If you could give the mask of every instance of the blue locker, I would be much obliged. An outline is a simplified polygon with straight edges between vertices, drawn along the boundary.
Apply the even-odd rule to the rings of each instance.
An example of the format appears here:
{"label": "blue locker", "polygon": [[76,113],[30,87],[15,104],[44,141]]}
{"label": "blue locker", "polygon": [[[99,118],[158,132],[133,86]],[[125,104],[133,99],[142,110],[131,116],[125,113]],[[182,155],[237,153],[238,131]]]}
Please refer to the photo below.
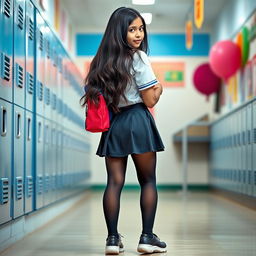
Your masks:
{"label": "blue locker", "polygon": [[253,125],[253,156],[253,171],[252,176],[253,192],[253,196],[256,197],[256,99],[253,103],[253,120],[252,119]]}
{"label": "blue locker", "polygon": [[51,43],[52,37],[52,33],[49,27],[46,26],[46,28],[48,31],[48,32],[45,36],[46,53],[45,56],[45,84],[43,92],[44,96],[43,97],[44,113],[44,117],[46,118],[50,118],[51,108],[51,88],[50,90],[51,82],[52,63],[51,58],[52,60],[52,41]]}
{"label": "blue locker", "polygon": [[242,177],[242,167],[243,169],[242,162],[242,111],[240,108],[237,113],[238,117],[238,132],[237,136],[238,144],[238,191],[236,192],[241,193],[242,193],[243,188]]}
{"label": "blue locker", "polygon": [[[62,125],[59,125],[57,129],[58,130],[57,143],[57,167],[56,172],[55,187],[58,188],[60,187],[58,182],[60,181],[60,177],[62,176],[64,165],[63,163],[64,159],[63,154],[64,150],[63,133],[63,129]],[[55,198],[56,200],[61,197],[61,193],[60,190],[56,190]]]}
{"label": "blue locker", "polygon": [[253,194],[252,177],[252,133],[252,105],[253,104],[249,103],[246,108],[246,119],[247,123],[246,140],[246,155],[247,157],[246,162],[247,162],[246,166],[247,168],[246,173],[247,195],[251,195],[250,196]]}
{"label": "blue locker", "polygon": [[51,102],[50,119],[52,120],[56,120],[57,118],[57,110],[56,112],[57,105],[57,101],[58,83],[57,79],[58,75],[58,58],[59,60],[58,42],[54,35],[52,35],[52,41],[51,39],[52,49],[52,59],[51,64],[52,62],[51,69],[51,81],[50,85],[51,97]]}
{"label": "blue locker", "polygon": [[242,192],[243,194],[247,194],[247,158],[247,154],[246,137],[247,128],[246,111],[246,106],[244,106],[241,111],[242,111]]}
{"label": "blue locker", "polygon": [[0,100],[0,160],[1,158],[0,165],[0,213],[1,211],[0,218],[0,224],[7,222],[11,219],[11,182],[12,178],[11,173],[11,166],[12,158],[11,160],[12,150],[12,142],[11,144],[12,136],[12,104],[1,99]]}
{"label": "blue locker", "polygon": [[36,166],[35,181],[35,185],[36,189],[35,194],[36,194],[35,199],[35,208],[38,209],[42,207],[43,207],[43,203],[44,183],[44,172],[43,174],[44,165],[44,120],[41,116],[37,115],[36,118],[36,142],[35,140],[36,146]]}
{"label": "blue locker", "polygon": [[33,151],[33,147],[34,129],[33,122],[34,122],[33,118],[33,114],[29,111],[25,111],[25,176],[24,174],[25,180],[25,213],[29,213],[29,212],[33,211],[34,207],[33,205],[34,197],[34,192],[35,176],[33,172],[33,158],[34,160]]}
{"label": "blue locker", "polygon": [[25,0],[15,0],[14,3],[14,58],[14,73],[13,96],[13,102],[18,105],[24,108],[25,106],[25,51],[26,47],[25,42]]}
{"label": "blue locker", "polygon": [[56,173],[57,165],[57,155],[56,146],[57,128],[57,124],[56,122],[52,120],[50,124],[51,127],[50,132],[50,138],[49,142],[51,157],[50,167],[48,171],[49,173],[49,178],[51,181],[49,189],[49,203],[55,201],[55,192],[52,188],[52,177],[54,177]]}
{"label": "blue locker", "polygon": [[20,216],[24,214],[24,185],[25,181],[24,176],[24,121],[25,111],[23,108],[13,105],[14,110],[13,121],[13,150],[12,148],[13,154],[13,171],[12,175],[13,179],[12,181],[13,191],[13,204],[12,208],[13,210],[12,217],[15,218]]}
{"label": "blue locker", "polygon": [[0,98],[11,102],[13,101],[12,96],[12,74],[13,52],[13,0],[2,0],[0,3],[0,39],[1,37],[0,44]]}
{"label": "blue locker", "polygon": [[43,96],[45,84],[45,59],[46,55],[45,51],[46,47],[46,39],[45,41],[46,35],[46,26],[44,21],[38,11],[36,11],[36,110],[37,114],[44,116],[44,107],[43,100],[44,94]]}
{"label": "blue locker", "polygon": [[33,108],[33,101],[35,90],[34,66],[35,56],[34,46],[35,34],[34,10],[34,7],[31,1],[27,0],[26,1],[26,75],[25,79],[26,83],[26,91],[25,95],[26,99],[25,106],[27,110],[34,111]]}
{"label": "blue locker", "polygon": [[44,178],[43,200],[44,206],[48,205],[50,202],[49,183],[49,178],[51,173],[52,167],[52,162],[54,157],[52,154],[51,135],[51,124],[50,120],[46,119],[44,119],[44,129],[43,152],[43,180]]}

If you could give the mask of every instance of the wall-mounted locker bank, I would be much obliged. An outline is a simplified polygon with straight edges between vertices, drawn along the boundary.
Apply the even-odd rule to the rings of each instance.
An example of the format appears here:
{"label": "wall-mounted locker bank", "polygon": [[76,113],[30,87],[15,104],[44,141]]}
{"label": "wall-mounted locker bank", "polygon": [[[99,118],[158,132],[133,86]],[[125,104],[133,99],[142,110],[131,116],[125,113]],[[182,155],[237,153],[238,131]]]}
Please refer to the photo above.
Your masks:
{"label": "wall-mounted locker bank", "polygon": [[83,112],[79,104],[79,100],[83,93],[81,86],[82,82],[82,77],[58,38],[48,24],[42,17],[34,2],[29,0],[0,0],[0,225],[23,215],[34,211],[84,190],[89,185],[90,169],[89,156],[90,146],[88,138],[84,130]]}
{"label": "wall-mounted locker bank", "polygon": [[212,125],[211,138],[211,183],[215,187],[230,191],[239,195],[244,195],[246,199],[256,199],[256,99],[255,99],[240,107],[219,120]]}

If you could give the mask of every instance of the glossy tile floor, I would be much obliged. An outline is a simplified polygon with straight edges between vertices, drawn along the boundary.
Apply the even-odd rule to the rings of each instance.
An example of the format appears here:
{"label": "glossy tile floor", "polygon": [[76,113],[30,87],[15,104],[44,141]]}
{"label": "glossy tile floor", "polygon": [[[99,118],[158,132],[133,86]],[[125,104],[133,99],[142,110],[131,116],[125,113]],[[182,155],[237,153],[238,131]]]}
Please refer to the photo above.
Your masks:
{"label": "glossy tile floor", "polygon": [[[180,192],[159,192],[159,200],[154,232],[163,240],[167,242],[168,246],[168,252],[153,255],[188,256],[256,256],[256,212],[220,197],[207,192],[191,192],[185,197]],[[0,256],[88,256],[104,255],[104,250],[106,235],[106,231],[102,208],[102,191],[98,192],[86,192],[90,195],[70,210],[45,226],[29,235],[2,253]],[[119,223],[119,232],[124,236],[123,240],[125,247],[125,252],[121,254],[122,256],[139,255],[136,250],[141,228],[139,205],[139,191],[124,191],[122,195],[120,216]]]}

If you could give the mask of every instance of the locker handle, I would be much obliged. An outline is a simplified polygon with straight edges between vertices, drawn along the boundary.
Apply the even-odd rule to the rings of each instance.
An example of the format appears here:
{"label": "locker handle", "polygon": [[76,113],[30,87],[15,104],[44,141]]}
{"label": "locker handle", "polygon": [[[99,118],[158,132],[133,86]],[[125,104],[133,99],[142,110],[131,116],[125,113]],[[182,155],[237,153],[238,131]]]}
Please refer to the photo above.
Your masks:
{"label": "locker handle", "polygon": [[7,132],[7,112],[5,107],[1,106],[1,136],[6,136]]}
{"label": "locker handle", "polygon": [[21,117],[20,113],[17,113],[16,111],[16,138],[20,138],[21,137],[20,124]]}
{"label": "locker handle", "polygon": [[27,121],[28,121],[27,126],[27,140],[30,141],[31,139],[31,118],[29,117]]}

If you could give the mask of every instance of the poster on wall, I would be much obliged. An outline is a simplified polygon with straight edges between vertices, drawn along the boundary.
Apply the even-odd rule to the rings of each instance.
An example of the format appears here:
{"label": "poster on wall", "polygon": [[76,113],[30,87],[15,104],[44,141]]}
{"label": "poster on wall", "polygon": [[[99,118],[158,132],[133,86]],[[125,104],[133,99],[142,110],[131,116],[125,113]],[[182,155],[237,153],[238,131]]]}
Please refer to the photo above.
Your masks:
{"label": "poster on wall", "polygon": [[253,95],[252,78],[252,64],[251,66],[252,62],[250,61],[248,61],[244,69],[244,74],[245,78],[244,82],[245,84],[246,100],[248,100],[252,99]]}
{"label": "poster on wall", "polygon": [[155,74],[158,80],[163,87],[184,87],[185,85],[184,81],[185,73],[184,75],[185,69],[185,63],[183,62],[156,62],[152,61],[151,64]]}
{"label": "poster on wall", "polygon": [[256,56],[255,54],[252,60],[252,68],[251,66],[252,70],[252,82],[253,92],[253,96],[256,97]]}

